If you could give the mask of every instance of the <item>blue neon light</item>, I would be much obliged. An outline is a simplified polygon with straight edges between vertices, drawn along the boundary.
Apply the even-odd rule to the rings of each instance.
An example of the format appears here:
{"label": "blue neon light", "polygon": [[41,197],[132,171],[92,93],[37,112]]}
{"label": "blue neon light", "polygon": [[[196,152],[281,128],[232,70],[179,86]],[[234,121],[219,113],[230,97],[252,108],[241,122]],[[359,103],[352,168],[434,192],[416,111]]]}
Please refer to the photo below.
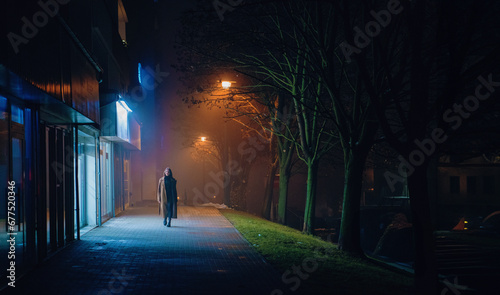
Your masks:
{"label": "blue neon light", "polygon": [[141,71],[141,67],[142,69],[141,63],[138,63],[138,80],[139,84],[142,84]]}

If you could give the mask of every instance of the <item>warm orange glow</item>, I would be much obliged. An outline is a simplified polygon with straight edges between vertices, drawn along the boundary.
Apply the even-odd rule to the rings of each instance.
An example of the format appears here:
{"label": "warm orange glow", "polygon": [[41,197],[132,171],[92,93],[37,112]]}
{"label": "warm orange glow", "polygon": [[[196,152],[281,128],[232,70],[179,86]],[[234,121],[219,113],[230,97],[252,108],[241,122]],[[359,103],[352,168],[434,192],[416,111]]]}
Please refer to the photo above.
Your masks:
{"label": "warm orange glow", "polygon": [[201,137],[201,141],[203,142],[206,141],[206,137]]}
{"label": "warm orange glow", "polygon": [[222,86],[223,89],[227,89],[231,86],[231,82],[229,81],[223,81],[221,82]]}

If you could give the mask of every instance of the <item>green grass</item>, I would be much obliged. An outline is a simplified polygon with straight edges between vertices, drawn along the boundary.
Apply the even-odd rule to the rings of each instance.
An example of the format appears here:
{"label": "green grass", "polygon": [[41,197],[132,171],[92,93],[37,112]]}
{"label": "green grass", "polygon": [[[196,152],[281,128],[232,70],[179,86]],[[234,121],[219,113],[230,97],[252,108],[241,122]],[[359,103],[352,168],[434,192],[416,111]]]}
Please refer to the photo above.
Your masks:
{"label": "green grass", "polygon": [[283,274],[287,271],[291,271],[284,277],[291,280],[285,282],[286,286],[291,288],[296,286],[297,278],[293,283],[291,278],[297,276],[293,273],[292,266],[301,266],[301,271],[308,275],[307,279],[300,280],[300,286],[296,294],[357,294],[361,295],[372,294],[412,294],[413,279],[408,276],[388,270],[366,259],[352,257],[337,249],[336,245],[288,227],[274,223],[244,212],[229,210],[219,210],[249,242],[257,251],[265,257],[267,261]]}

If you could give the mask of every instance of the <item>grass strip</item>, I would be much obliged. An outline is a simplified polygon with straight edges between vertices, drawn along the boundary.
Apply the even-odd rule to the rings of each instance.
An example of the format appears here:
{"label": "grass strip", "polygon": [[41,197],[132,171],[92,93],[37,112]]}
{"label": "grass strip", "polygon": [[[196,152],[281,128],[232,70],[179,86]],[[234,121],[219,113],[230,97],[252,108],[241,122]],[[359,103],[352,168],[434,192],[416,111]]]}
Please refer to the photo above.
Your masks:
{"label": "grass strip", "polygon": [[[413,287],[413,279],[408,276],[388,270],[366,259],[353,257],[337,249],[336,245],[299,231],[255,216],[244,212],[227,209],[221,209],[220,211],[264,258],[279,271],[283,274],[282,278],[284,283],[299,294],[351,294],[355,295],[378,294],[411,294]],[[301,274],[295,270],[300,269]]]}

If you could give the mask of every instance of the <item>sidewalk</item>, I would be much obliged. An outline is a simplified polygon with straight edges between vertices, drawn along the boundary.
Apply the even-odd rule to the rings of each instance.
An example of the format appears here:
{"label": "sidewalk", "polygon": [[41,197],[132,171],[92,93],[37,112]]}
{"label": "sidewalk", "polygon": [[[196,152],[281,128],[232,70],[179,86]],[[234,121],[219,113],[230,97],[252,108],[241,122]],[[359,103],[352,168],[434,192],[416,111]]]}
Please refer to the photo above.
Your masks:
{"label": "sidewalk", "polygon": [[99,295],[122,294],[261,294],[271,294],[274,289],[287,290],[281,280],[281,274],[274,270],[214,207],[189,207],[179,206],[178,219],[172,219],[172,228],[164,227],[156,207],[131,208],[118,217],[110,220],[101,227],[96,228],[81,237],[81,241],[76,241],[33,271],[16,281],[16,288],[9,287],[0,293],[5,294],[94,294]]}

